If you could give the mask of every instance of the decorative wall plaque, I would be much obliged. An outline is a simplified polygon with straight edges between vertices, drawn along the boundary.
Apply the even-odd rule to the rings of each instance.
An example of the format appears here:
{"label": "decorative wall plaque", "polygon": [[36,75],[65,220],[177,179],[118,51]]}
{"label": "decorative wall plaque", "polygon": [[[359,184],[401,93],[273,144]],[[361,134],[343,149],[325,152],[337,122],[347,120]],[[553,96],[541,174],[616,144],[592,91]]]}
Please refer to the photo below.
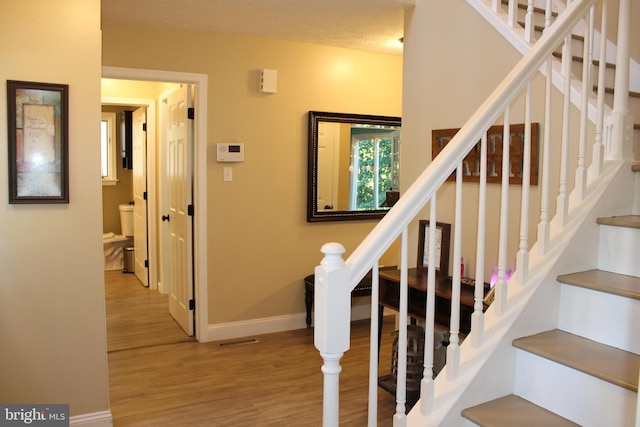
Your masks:
{"label": "decorative wall plaque", "polygon": [[[504,129],[503,125],[491,126],[487,132],[487,183],[501,183],[502,177],[503,135]],[[524,124],[511,124],[510,129],[511,138],[509,150],[510,167],[509,174],[509,184],[522,184],[525,131]],[[480,182],[480,142],[475,146],[462,161],[463,182]],[[538,181],[539,135],[539,123],[531,123],[531,158],[530,185],[537,185]],[[432,130],[432,158],[436,157],[460,129]],[[448,181],[455,181],[455,171],[448,179]]]}

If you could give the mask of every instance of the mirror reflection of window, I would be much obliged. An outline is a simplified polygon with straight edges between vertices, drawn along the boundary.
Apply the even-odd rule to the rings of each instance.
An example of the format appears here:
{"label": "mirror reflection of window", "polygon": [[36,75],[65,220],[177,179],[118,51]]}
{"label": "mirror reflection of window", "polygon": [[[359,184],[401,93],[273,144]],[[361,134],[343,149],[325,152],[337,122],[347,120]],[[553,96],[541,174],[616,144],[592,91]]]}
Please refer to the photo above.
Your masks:
{"label": "mirror reflection of window", "polygon": [[388,199],[388,195],[399,192],[399,150],[400,132],[398,128],[391,127],[375,128],[354,126],[351,130],[351,151],[350,210],[367,210],[386,209],[393,205]]}

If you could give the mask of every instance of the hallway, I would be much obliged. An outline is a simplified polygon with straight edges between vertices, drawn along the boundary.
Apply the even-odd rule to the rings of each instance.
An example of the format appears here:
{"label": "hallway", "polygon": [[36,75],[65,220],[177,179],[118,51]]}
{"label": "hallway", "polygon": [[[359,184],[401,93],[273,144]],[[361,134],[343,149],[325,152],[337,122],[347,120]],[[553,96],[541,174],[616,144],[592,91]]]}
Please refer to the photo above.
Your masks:
{"label": "hallway", "polygon": [[[200,343],[185,335],[168,313],[166,296],[143,287],[133,275],[116,272],[105,272],[110,396],[110,406],[115,426],[207,426],[211,427],[242,426],[321,426],[322,406],[322,386],[321,359],[313,344],[313,329],[302,329],[253,337],[258,343],[220,347],[218,342]],[[363,426],[367,424],[367,401],[369,321],[359,321],[352,324],[351,349],[345,354],[342,363],[344,369],[341,375],[341,424],[348,426]],[[380,370],[382,374],[389,373],[393,324],[393,317],[387,317],[383,326]],[[391,395],[379,389],[379,426],[390,426],[396,403]]]}

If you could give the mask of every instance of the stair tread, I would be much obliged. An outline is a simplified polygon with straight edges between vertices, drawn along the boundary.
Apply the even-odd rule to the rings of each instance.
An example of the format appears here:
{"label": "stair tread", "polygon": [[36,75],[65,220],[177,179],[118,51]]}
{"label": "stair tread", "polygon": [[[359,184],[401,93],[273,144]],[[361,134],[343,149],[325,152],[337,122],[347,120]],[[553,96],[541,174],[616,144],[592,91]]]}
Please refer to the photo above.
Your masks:
{"label": "stair tread", "polygon": [[581,287],[624,297],[640,300],[640,277],[625,275],[596,269],[557,276],[557,280],[562,283]]}
{"label": "stair tread", "polygon": [[561,364],[632,391],[637,393],[638,387],[638,374],[640,366],[640,356],[636,354],[600,343],[563,331],[556,329],[535,335],[514,340],[513,346]]}
{"label": "stair tread", "polygon": [[[633,164],[631,168],[632,172],[640,172],[640,164]],[[634,124],[634,128],[639,129],[640,129],[640,124]]]}
{"label": "stair tread", "polygon": [[640,215],[627,215],[623,216],[618,216],[598,218],[596,222],[601,225],[605,225],[622,227],[635,228],[640,228]]}
{"label": "stair tread", "polygon": [[[572,61],[582,63],[584,59],[583,56],[577,55],[572,55]],[[556,58],[561,59],[563,55],[561,51],[556,51],[551,54]],[[608,62],[605,62],[605,67],[607,68],[614,69],[616,68],[616,64]],[[598,59],[594,59],[593,58],[592,63],[595,67],[599,66],[600,62]]]}
{"label": "stair tread", "polygon": [[508,427],[516,425],[522,427],[536,427],[540,426],[551,427],[578,426],[579,425],[518,396],[512,394],[504,397],[469,408],[463,410],[462,415],[466,418],[482,427]]}

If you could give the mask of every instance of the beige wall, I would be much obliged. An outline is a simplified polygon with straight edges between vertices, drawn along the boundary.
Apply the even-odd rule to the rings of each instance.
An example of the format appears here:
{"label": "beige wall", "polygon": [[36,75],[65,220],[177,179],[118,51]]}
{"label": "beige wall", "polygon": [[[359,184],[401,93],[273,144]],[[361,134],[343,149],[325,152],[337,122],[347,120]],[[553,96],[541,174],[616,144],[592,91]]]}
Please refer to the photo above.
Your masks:
{"label": "beige wall", "polygon": [[[401,116],[402,57],[376,54],[316,45],[184,30],[165,32],[160,29],[103,22],[103,65],[110,66],[201,73],[208,74],[208,257],[209,324],[214,324],[303,313],[304,309],[303,280],[321,260],[320,246],[329,241],[339,241],[345,245],[348,255],[376,222],[370,221],[310,224],[306,222],[307,132],[307,112],[311,110]],[[233,165],[233,182],[223,182],[222,167],[215,159],[215,144],[219,142],[240,142],[245,144],[245,162]],[[258,92],[258,71],[263,68],[278,70],[278,91],[273,95]],[[394,254],[386,263],[396,263]]]}
{"label": "beige wall", "polygon": [[[4,172],[0,174],[0,340],[0,403],[69,403],[71,415],[108,411],[108,388],[103,277],[102,273],[100,151],[99,146],[101,47],[99,0],[26,0],[22,1],[0,0],[0,83],[0,163]],[[69,204],[8,205],[6,83],[7,79],[69,84]]]}

